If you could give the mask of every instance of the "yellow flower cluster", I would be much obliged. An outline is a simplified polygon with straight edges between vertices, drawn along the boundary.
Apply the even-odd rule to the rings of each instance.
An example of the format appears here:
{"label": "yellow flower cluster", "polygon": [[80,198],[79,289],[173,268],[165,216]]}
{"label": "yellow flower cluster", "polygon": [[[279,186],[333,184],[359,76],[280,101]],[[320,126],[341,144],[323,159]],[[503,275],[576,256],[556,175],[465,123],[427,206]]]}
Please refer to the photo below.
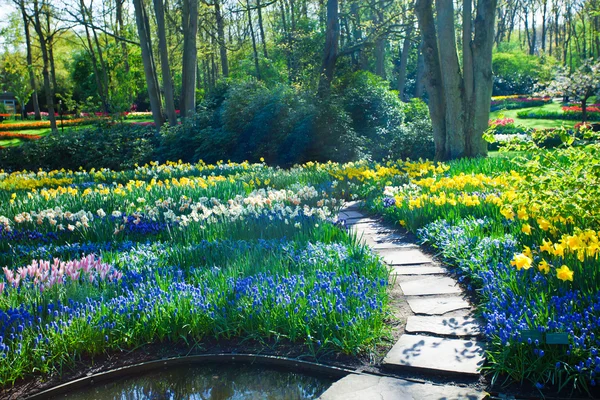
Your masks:
{"label": "yellow flower cluster", "polygon": [[468,175],[461,173],[460,175],[449,177],[444,177],[440,178],[432,177],[414,181],[414,183],[422,187],[427,188],[434,193],[443,190],[453,190],[462,191],[467,189],[472,190],[476,190],[499,187],[505,187],[507,184],[507,180],[502,176],[494,178],[482,174]]}
{"label": "yellow flower cluster", "polygon": [[12,175],[1,180],[0,181],[0,190],[29,190],[44,187],[53,187],[72,184],[74,179],[64,178],[43,177],[39,178],[34,176],[20,175]]}
{"label": "yellow flower cluster", "polygon": [[591,258],[597,260],[600,253],[600,233],[593,230],[583,230],[570,235],[566,234],[562,235],[561,239],[554,243],[550,240],[544,239],[540,247],[540,252],[541,252],[553,257],[565,257],[569,255],[575,256],[580,262],[584,262],[586,258]]}

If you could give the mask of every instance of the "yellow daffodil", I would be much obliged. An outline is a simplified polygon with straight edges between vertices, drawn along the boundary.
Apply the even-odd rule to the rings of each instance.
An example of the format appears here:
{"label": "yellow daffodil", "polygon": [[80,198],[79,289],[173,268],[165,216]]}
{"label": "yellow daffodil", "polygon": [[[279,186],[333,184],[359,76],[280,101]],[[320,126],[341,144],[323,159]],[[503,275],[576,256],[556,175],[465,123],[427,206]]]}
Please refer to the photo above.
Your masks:
{"label": "yellow daffodil", "polygon": [[567,265],[563,265],[558,269],[557,270],[557,278],[563,281],[573,281],[573,271],[569,269]]}
{"label": "yellow daffodil", "polygon": [[523,269],[528,270],[532,265],[532,259],[526,255],[522,253],[518,253],[520,254],[516,254],[511,262],[511,265],[516,267],[518,271],[519,270]]}
{"label": "yellow daffodil", "polygon": [[513,210],[510,208],[502,208],[500,211],[500,212],[506,219],[510,220],[514,219],[515,215]]}
{"label": "yellow daffodil", "polygon": [[524,207],[520,207],[517,213],[518,218],[524,220],[528,219],[528,215],[527,212]]}
{"label": "yellow daffodil", "polygon": [[544,260],[542,260],[538,265],[538,267],[539,271],[545,273],[543,274],[548,274],[550,271],[550,265]]}
{"label": "yellow daffodil", "polygon": [[541,230],[547,231],[550,227],[550,222],[543,218],[539,218],[538,217],[537,222]]}
{"label": "yellow daffodil", "polygon": [[521,231],[527,235],[530,235],[532,230],[532,227],[528,224],[526,223],[522,225]]}
{"label": "yellow daffodil", "polygon": [[555,243],[554,246],[554,255],[557,256],[564,257],[564,253],[565,249],[563,245],[558,243]]}
{"label": "yellow daffodil", "polygon": [[544,239],[543,238],[543,242],[541,246],[540,247],[540,251],[544,251],[550,254],[552,254],[554,253],[554,249],[551,241]]}

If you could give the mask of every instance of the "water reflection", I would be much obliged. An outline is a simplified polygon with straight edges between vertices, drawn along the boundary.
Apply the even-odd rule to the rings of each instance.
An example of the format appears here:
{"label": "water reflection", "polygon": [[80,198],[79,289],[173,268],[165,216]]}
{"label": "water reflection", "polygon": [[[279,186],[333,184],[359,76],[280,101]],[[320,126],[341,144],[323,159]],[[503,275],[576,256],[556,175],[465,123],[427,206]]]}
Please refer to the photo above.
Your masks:
{"label": "water reflection", "polygon": [[261,400],[295,400],[316,399],[334,382],[327,378],[320,378],[291,372],[266,369],[260,366],[223,365],[197,367],[179,367],[100,385],[60,397],[76,400],[172,400],[240,400],[244,399]]}

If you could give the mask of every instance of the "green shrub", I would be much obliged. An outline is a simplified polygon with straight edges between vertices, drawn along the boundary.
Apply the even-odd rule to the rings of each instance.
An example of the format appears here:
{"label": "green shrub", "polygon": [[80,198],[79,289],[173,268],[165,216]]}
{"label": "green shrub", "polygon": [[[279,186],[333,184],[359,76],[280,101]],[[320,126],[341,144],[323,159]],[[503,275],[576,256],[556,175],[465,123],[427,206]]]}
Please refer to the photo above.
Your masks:
{"label": "green shrub", "polygon": [[389,83],[379,77],[368,72],[360,71],[346,77],[338,89],[341,94],[345,108],[351,118],[355,129],[362,143],[365,155],[376,160],[387,158],[397,159],[410,158],[431,158],[434,154],[433,133],[427,105],[421,99],[414,99],[408,103],[404,103],[400,100],[397,92],[389,89]]}
{"label": "green shrub", "polygon": [[157,143],[157,136],[153,128],[120,123],[118,124],[102,124],[87,128],[71,129],[48,135],[39,140],[31,142],[26,142],[17,147],[11,147],[0,150],[0,168],[10,170],[34,170],[40,168],[52,170],[65,168],[75,170],[79,168],[90,169],[110,168],[116,170],[131,168],[136,164],[143,164],[152,161]]}

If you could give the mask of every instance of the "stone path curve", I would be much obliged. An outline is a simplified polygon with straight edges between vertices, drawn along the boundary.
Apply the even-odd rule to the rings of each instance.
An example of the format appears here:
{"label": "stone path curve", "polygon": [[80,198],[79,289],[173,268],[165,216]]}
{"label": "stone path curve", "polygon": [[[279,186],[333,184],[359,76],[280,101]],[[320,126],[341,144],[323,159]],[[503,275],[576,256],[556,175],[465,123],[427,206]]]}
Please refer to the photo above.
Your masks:
{"label": "stone path curve", "polygon": [[[387,354],[381,366],[385,369],[399,373],[403,372],[460,377],[478,377],[480,368],[484,362],[484,347],[478,340],[480,336],[480,325],[472,315],[473,311],[457,282],[448,275],[445,268],[420,250],[419,246],[402,234],[361,213],[357,203],[350,203],[339,213],[339,219],[344,219],[352,232],[364,243],[368,245],[391,267],[393,285],[399,285],[412,313],[407,319],[403,334]],[[406,380],[365,374],[352,374],[335,383],[320,398],[324,400],[380,399],[389,400],[420,399],[482,399],[488,394],[463,387],[417,383]]]}

